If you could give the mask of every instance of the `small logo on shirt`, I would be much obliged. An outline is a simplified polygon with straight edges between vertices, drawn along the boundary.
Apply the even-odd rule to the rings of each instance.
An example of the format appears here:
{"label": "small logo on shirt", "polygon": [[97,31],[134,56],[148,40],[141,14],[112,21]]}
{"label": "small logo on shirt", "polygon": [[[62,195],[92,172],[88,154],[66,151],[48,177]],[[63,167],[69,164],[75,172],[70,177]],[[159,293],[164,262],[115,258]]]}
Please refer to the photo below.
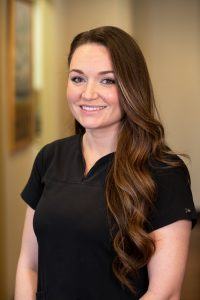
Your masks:
{"label": "small logo on shirt", "polygon": [[188,214],[186,213],[191,213],[191,209],[187,208],[185,208],[185,213]]}

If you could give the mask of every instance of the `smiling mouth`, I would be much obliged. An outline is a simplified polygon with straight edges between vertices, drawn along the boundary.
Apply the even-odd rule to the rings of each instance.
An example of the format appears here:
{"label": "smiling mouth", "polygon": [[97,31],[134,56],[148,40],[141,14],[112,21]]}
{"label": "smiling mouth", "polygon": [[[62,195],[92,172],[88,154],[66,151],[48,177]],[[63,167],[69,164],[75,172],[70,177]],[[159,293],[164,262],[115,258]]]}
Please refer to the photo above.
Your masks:
{"label": "smiling mouth", "polygon": [[98,111],[103,109],[107,107],[108,106],[80,106],[82,110],[87,111]]}

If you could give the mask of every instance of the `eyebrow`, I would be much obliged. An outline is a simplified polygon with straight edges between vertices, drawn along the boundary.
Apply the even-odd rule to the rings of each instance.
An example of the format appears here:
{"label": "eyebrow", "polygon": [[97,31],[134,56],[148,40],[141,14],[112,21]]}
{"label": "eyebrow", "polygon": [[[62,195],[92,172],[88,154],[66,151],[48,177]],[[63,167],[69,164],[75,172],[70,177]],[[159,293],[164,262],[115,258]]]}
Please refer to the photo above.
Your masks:
{"label": "eyebrow", "polygon": [[[101,75],[111,73],[115,74],[114,73],[114,71],[110,70],[105,70],[107,71],[101,71],[97,74]],[[74,72],[76,72],[80,74],[84,74],[84,72],[78,69],[73,69],[69,71],[69,73]]]}

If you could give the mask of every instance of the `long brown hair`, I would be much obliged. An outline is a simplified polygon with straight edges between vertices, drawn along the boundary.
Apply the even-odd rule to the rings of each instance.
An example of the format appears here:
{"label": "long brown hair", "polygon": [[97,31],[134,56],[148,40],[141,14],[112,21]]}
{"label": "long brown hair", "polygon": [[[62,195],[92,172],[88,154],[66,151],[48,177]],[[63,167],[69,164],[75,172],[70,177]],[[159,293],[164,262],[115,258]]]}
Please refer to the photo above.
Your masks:
{"label": "long brown hair", "polygon": [[[155,244],[153,240],[146,229],[146,224],[148,224],[148,215],[154,204],[156,192],[156,187],[150,171],[150,164],[154,161],[160,161],[165,163],[169,167],[182,165],[182,160],[177,160],[175,155],[167,145],[165,141],[164,132],[155,103],[153,91],[145,60],[139,47],[133,38],[127,33],[117,27],[109,26],[96,28],[79,34],[72,41],[67,63],[70,64],[74,51],[80,46],[87,43],[97,43],[105,46],[109,51],[117,84],[120,92],[120,103],[125,113],[121,123],[115,155],[106,178],[106,189],[105,193],[106,197],[108,212],[113,218],[115,226],[115,236],[113,237],[113,245],[116,255],[112,265],[114,273],[121,283],[125,286],[130,289],[133,294],[135,293],[135,288],[130,278],[137,274],[137,270],[146,265],[151,257],[155,250]],[[76,133],[86,131],[76,120]]]}

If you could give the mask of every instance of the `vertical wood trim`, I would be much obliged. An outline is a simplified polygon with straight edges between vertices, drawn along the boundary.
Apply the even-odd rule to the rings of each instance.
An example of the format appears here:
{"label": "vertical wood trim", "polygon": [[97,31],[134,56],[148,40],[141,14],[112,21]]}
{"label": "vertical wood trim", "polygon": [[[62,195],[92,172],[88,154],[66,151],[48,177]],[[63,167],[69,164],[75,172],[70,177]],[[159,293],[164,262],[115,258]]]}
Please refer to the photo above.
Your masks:
{"label": "vertical wood trim", "polygon": [[0,39],[1,43],[0,52],[0,210],[1,214],[0,223],[0,240],[2,241],[0,249],[0,279],[1,277],[0,284],[0,296],[2,299],[6,299],[6,279],[5,250],[6,245],[5,234],[5,182],[4,177],[5,172],[4,157],[4,150],[5,148],[3,144],[3,137],[5,133],[3,121],[5,119],[2,117],[5,112],[3,110],[3,103],[5,95],[5,76],[4,72],[5,68],[5,59],[4,59],[6,51],[6,0],[2,0],[0,3]]}

